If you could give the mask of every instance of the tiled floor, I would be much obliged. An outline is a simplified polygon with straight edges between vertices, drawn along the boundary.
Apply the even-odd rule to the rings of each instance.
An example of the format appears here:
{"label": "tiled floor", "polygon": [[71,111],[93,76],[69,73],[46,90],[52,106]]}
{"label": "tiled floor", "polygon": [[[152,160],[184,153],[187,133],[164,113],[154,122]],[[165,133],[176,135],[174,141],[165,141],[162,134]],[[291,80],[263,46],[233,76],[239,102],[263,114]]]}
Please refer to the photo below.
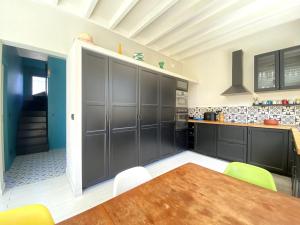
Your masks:
{"label": "tiled floor", "polygon": [[11,167],[5,174],[5,178],[6,188],[10,189],[21,185],[33,183],[59,176],[61,176],[65,173],[66,163],[66,153],[64,149],[51,150],[51,151],[32,154],[17,156],[14,161]]}
{"label": "tiled floor", "polygon": [[[37,183],[25,185],[13,188],[6,192],[3,197],[0,197],[0,210],[17,207],[25,204],[40,203],[46,205],[50,210],[56,222],[63,220],[95,206],[111,198],[112,196],[112,190],[113,180],[109,180],[85,190],[83,196],[75,198],[72,193],[70,186],[65,175],[42,181]],[[201,155],[190,151],[184,151],[184,152],[151,164],[146,167],[154,178],[155,177],[170,170],[188,162],[192,162],[222,173],[228,164],[226,161],[220,160]],[[276,182],[279,180],[279,185],[288,189],[289,182],[288,178],[275,176]]]}

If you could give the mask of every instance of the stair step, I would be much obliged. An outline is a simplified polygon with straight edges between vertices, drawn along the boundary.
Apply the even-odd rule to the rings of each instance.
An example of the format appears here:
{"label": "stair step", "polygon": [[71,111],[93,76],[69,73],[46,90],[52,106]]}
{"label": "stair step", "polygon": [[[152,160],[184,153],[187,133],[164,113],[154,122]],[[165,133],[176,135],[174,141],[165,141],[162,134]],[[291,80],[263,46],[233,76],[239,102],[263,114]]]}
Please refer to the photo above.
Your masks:
{"label": "stair step", "polygon": [[25,146],[39,145],[43,145],[48,143],[48,138],[46,137],[37,137],[33,138],[28,138],[18,139],[17,141],[17,145],[18,147]]}
{"label": "stair step", "polygon": [[21,119],[21,123],[33,123],[40,122],[38,123],[43,122],[47,122],[45,115],[44,117],[36,117],[38,116],[33,117],[23,116]]}
{"label": "stair step", "polygon": [[36,129],[38,130],[20,130],[18,133],[18,138],[22,138],[35,137],[46,137],[47,135],[47,130],[45,129],[40,129],[42,130]]}
{"label": "stair step", "polygon": [[22,147],[17,148],[17,155],[20,155],[29,154],[43,152],[49,151],[49,148],[48,144],[44,144],[42,145],[38,145]]}
{"label": "stair step", "polygon": [[47,115],[46,111],[23,111],[23,116],[34,117],[46,117]]}
{"label": "stair step", "polygon": [[47,124],[45,123],[21,123],[19,126],[19,130],[34,130],[39,129],[37,130],[45,129],[47,128]]}

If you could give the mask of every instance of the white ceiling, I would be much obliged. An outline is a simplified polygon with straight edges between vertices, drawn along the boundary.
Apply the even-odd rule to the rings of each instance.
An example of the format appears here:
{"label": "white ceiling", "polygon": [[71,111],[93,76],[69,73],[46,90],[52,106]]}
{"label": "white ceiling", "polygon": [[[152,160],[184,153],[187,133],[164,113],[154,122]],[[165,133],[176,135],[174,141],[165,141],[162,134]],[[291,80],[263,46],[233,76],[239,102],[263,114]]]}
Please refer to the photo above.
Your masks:
{"label": "white ceiling", "polygon": [[89,20],[94,23],[113,31],[172,58],[181,61],[240,38],[277,25],[295,20],[300,18],[300,0],[38,0],[45,3]]}
{"label": "white ceiling", "polygon": [[48,55],[43,53],[29,50],[21,48],[16,48],[17,50],[17,52],[20,57],[33,59],[38,60],[44,61],[48,61]]}

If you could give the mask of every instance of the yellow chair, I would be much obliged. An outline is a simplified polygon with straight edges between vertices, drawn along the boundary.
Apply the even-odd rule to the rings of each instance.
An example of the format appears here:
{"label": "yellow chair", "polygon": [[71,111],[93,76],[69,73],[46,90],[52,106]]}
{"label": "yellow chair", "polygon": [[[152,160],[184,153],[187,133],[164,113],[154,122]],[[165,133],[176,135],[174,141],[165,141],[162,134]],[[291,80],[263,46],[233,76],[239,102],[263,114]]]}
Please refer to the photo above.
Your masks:
{"label": "yellow chair", "polygon": [[0,212],[0,225],[54,225],[54,222],[52,217],[49,211],[45,206],[36,204],[34,205],[30,205],[18,208]]}

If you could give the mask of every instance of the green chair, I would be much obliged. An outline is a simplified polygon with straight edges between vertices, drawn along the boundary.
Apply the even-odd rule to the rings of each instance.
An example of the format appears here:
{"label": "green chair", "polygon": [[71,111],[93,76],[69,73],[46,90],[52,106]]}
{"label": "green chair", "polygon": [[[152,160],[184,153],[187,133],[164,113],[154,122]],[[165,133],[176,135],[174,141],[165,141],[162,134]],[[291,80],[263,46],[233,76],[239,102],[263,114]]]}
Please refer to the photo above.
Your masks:
{"label": "green chair", "polygon": [[244,181],[261,187],[275,191],[277,191],[275,183],[273,178],[270,172],[262,168],[248,164],[237,162],[233,162],[228,164],[227,168],[225,169],[224,174]]}

